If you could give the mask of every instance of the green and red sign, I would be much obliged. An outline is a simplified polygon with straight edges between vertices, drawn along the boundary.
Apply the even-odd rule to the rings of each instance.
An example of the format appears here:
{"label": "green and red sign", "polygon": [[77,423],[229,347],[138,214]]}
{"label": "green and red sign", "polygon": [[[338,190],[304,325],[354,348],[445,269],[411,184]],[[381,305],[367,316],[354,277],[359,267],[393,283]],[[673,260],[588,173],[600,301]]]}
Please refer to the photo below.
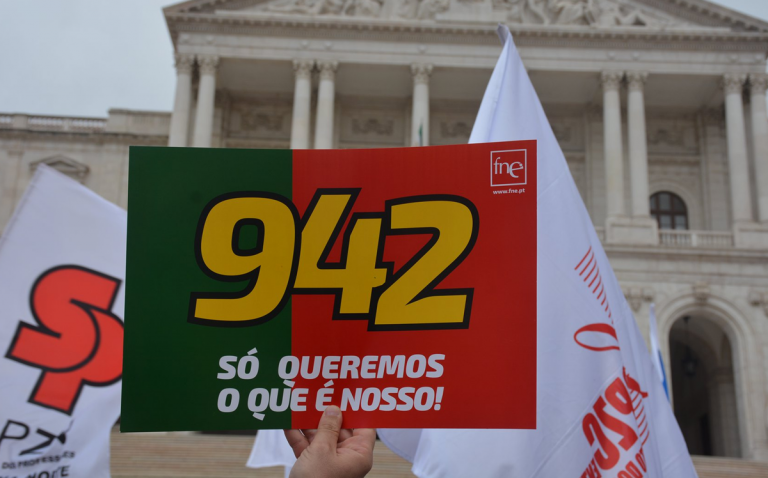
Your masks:
{"label": "green and red sign", "polygon": [[536,428],[536,141],[436,147],[359,150],[247,150],[132,147],[130,153],[128,243],[122,417],[122,431],[313,428],[326,405],[341,406],[346,427],[413,428]]}

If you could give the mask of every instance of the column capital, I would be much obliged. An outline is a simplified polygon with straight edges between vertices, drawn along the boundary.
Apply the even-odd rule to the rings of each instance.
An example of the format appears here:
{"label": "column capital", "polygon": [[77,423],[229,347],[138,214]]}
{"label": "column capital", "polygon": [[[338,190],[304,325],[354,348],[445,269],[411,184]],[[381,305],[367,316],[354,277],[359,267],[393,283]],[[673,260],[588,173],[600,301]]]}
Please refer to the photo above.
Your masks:
{"label": "column capital", "polygon": [[175,66],[178,74],[191,74],[195,61],[195,56],[191,54],[180,54],[176,53],[175,56]]}
{"label": "column capital", "polygon": [[415,63],[411,65],[411,71],[414,81],[414,83],[418,84],[420,83],[424,84],[428,84],[429,80],[433,67],[431,64]]}
{"label": "column capital", "polygon": [[603,71],[601,74],[601,81],[604,91],[618,90],[624,75],[624,71]]}
{"label": "column capital", "polygon": [[648,77],[648,73],[643,71],[632,71],[626,73],[627,78],[630,91],[643,91],[645,83]]}
{"label": "column capital", "polygon": [[766,91],[768,87],[768,75],[764,73],[753,73],[749,75],[750,89],[751,94],[756,95],[765,95]]}
{"label": "column capital", "polygon": [[311,79],[311,74],[315,64],[315,61],[310,59],[293,59],[293,66],[296,78],[307,79]]}
{"label": "column capital", "polygon": [[214,55],[198,55],[197,60],[199,67],[201,75],[206,74],[214,75],[216,71],[219,61],[219,57]]}
{"label": "column capital", "polygon": [[747,74],[733,73],[729,73],[724,75],[723,80],[723,87],[726,94],[742,94],[744,84],[747,78]]}
{"label": "column capital", "polygon": [[338,62],[331,60],[319,60],[315,62],[320,73],[320,80],[334,80],[335,74],[338,67]]}

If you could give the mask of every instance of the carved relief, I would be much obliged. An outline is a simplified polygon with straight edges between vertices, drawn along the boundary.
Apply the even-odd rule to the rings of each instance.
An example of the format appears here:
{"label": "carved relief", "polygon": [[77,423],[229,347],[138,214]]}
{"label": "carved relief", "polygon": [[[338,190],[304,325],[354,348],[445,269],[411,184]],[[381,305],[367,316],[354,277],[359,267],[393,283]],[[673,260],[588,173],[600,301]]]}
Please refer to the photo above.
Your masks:
{"label": "carved relief", "polygon": [[234,138],[280,139],[290,138],[290,104],[285,101],[254,101],[233,101],[229,113],[226,136]]}
{"label": "carved relief", "polygon": [[633,311],[638,312],[641,307],[643,302],[652,302],[654,295],[652,289],[643,289],[636,287],[631,287],[627,288],[623,291],[626,299],[631,307]]}
{"label": "carved relief", "polygon": [[352,97],[342,98],[341,107],[339,140],[346,146],[363,147],[380,145],[381,146],[403,146],[405,139],[405,116],[404,111],[391,103],[379,102],[371,102],[363,98]]}
{"label": "carved relief", "polygon": [[365,120],[358,118],[353,118],[351,123],[352,125],[352,132],[357,135],[362,135],[373,134],[381,136],[391,136],[394,131],[394,121],[390,119],[369,118]]}
{"label": "carved relief", "polygon": [[472,127],[468,122],[462,121],[458,121],[452,122],[444,121],[440,123],[440,132],[442,137],[449,138],[464,138],[468,139],[471,133]]}
{"label": "carved relief", "polygon": [[63,155],[57,155],[50,157],[33,162],[29,165],[31,172],[34,172],[40,164],[44,164],[80,182],[83,182],[90,172],[90,168],[86,165]]}
{"label": "carved relief", "polygon": [[283,115],[270,115],[253,111],[247,111],[242,113],[241,120],[241,126],[244,131],[257,131],[261,130],[272,131],[272,132],[281,130],[283,125]]}
{"label": "carved relief", "polygon": [[705,282],[697,282],[692,286],[693,290],[693,295],[695,299],[698,303],[703,304],[707,302],[711,296],[711,292],[709,284]]}
{"label": "carved relief", "polygon": [[398,18],[410,20],[434,20],[462,18],[468,14],[478,19],[494,23],[505,17],[509,23],[537,24],[578,25],[598,27],[649,27],[658,28],[669,26],[669,22],[635,6],[626,5],[613,0],[280,0],[254,9],[287,14],[353,16],[383,18]]}
{"label": "carved relief", "polygon": [[266,9],[271,12],[284,13],[294,13],[312,15],[345,15],[367,17],[380,17],[384,0],[288,0],[267,5]]}
{"label": "carved relief", "polygon": [[432,111],[430,121],[430,142],[435,145],[464,144],[468,142],[471,132],[473,124],[473,115],[468,111],[464,111],[463,105],[459,104],[453,104],[447,109],[438,109]]}
{"label": "carved relief", "polygon": [[514,23],[536,24],[579,25],[602,27],[629,26],[662,27],[668,23],[658,18],[655,18],[637,7],[619,4],[614,0],[491,0],[495,10],[507,10],[507,21]]}
{"label": "carved relief", "polygon": [[768,292],[762,291],[753,290],[749,292],[748,299],[750,304],[755,307],[762,307],[764,314],[768,317]]}
{"label": "carved relief", "polygon": [[648,122],[647,130],[648,146],[649,152],[654,153],[677,153],[694,154],[698,153],[699,147],[698,137],[695,125],[692,121],[672,119],[656,119]]}

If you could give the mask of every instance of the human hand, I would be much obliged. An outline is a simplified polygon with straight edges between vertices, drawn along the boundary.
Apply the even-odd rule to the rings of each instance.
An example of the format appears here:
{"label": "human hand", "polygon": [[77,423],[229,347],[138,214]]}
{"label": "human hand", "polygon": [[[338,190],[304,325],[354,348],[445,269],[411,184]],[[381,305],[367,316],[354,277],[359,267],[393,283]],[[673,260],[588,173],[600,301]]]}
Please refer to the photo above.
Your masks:
{"label": "human hand", "polygon": [[371,470],[373,462],[373,449],[376,435],[374,429],[341,429],[342,417],[340,409],[335,406],[328,406],[322,416],[316,430],[304,430],[303,434],[298,430],[285,430],[285,436],[298,460],[290,472],[290,478],[362,478]]}

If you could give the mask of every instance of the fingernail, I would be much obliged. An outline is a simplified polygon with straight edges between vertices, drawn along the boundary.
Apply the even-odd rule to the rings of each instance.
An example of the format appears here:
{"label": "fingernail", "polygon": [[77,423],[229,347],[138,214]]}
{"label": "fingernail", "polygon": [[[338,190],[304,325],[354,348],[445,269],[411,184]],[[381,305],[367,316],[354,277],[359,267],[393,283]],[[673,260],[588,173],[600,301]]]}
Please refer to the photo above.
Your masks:
{"label": "fingernail", "polygon": [[335,417],[340,416],[341,412],[339,408],[335,406],[330,406],[326,408],[324,413],[328,416]]}

